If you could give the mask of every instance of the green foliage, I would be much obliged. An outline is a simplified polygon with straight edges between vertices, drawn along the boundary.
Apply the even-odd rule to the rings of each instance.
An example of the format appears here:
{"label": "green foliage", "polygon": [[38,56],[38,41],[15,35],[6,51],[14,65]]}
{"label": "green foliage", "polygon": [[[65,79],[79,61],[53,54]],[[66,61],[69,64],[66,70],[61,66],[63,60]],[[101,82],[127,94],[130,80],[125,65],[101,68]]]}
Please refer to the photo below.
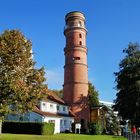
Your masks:
{"label": "green foliage", "polygon": [[54,133],[54,124],[52,123],[44,123],[28,122],[3,122],[2,128],[2,132],[4,133],[8,133],[21,134],[31,134],[46,135],[50,135]]}
{"label": "green foliage", "polygon": [[117,72],[115,73],[117,86],[116,84],[117,93],[116,95],[117,97],[115,101],[114,109],[118,111],[119,113],[123,118],[124,119],[130,119],[133,125],[134,124],[136,123],[135,121],[137,120],[137,125],[140,126],[140,119],[138,120],[140,117],[140,48],[139,44],[135,43],[135,44],[130,43],[127,49],[123,50],[123,54],[124,52],[126,54],[124,59],[120,62],[119,66],[120,68],[119,72]]}
{"label": "green foliage", "polygon": [[92,122],[88,124],[89,129],[89,133],[92,134],[99,135],[103,133],[103,129],[101,125],[99,124],[101,123],[94,123]]}
{"label": "green foliage", "polygon": [[44,135],[50,135],[54,134],[54,125],[56,124],[52,123],[43,123],[42,128],[41,134]]}
{"label": "green foliage", "polygon": [[107,127],[106,125],[106,130],[109,134],[118,135],[119,135],[120,129],[120,122],[117,115],[116,117],[113,111],[114,110],[110,110],[110,116],[106,121]]}
{"label": "green foliage", "polygon": [[93,84],[92,86],[92,83],[89,82],[88,86],[89,84],[88,89],[89,99],[89,103],[90,107],[97,106],[99,105],[99,102],[98,93],[95,88]]}
{"label": "green foliage", "polygon": [[33,108],[43,96],[45,94],[41,94],[43,93],[47,90],[46,86],[42,85],[45,80],[44,76],[45,72],[43,67],[39,69],[34,68],[35,64],[35,63],[32,58],[32,44],[30,40],[27,40],[21,32],[17,30],[7,30],[2,34],[0,36],[0,76],[1,74],[0,81],[0,117],[1,117],[11,112],[22,113],[33,109]]}

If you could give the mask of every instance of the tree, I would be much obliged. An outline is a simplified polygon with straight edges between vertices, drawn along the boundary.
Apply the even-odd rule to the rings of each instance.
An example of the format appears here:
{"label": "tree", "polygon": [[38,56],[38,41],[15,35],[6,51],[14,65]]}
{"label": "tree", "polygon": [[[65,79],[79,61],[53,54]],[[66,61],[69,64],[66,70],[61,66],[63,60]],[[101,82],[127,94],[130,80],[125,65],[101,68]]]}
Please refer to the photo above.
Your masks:
{"label": "tree", "polygon": [[32,58],[32,45],[31,41],[26,39],[24,35],[18,30],[7,30],[2,34],[0,36],[0,118],[4,117],[7,113],[13,113],[15,112],[21,114],[27,111],[33,110],[35,106],[44,95],[43,93],[47,91],[47,87],[43,84],[45,80],[44,76],[45,72],[43,67],[39,69],[35,68],[35,63]]}
{"label": "tree", "polygon": [[93,123],[95,122],[90,122],[88,125],[89,129],[89,133],[92,134],[99,135],[103,133],[103,129],[100,123],[99,122]]}
{"label": "tree", "polygon": [[120,127],[120,119],[116,113],[115,115],[115,113],[112,109],[111,107],[108,111],[108,117],[106,119],[106,130],[109,134],[118,135],[119,135],[120,130],[121,132]]}
{"label": "tree", "polygon": [[54,92],[58,97],[63,98],[63,90],[61,89],[62,90],[57,90],[53,89],[52,92]]}
{"label": "tree", "polygon": [[[118,114],[121,115],[123,119],[130,119],[133,125],[135,123],[140,126],[140,86],[140,47],[138,43],[132,44],[134,43],[129,43],[128,48],[123,50],[124,51],[122,52],[126,54],[124,59],[120,62],[119,67],[119,72],[116,72],[115,75],[117,85],[116,86],[117,91],[114,108],[116,110],[120,113]],[[137,124],[136,122],[137,120]]]}
{"label": "tree", "polygon": [[95,88],[94,85],[91,85],[93,84],[89,82],[88,85],[88,89],[89,99],[89,103],[90,107],[97,106],[99,106],[99,101],[98,94],[98,90],[97,92]]}

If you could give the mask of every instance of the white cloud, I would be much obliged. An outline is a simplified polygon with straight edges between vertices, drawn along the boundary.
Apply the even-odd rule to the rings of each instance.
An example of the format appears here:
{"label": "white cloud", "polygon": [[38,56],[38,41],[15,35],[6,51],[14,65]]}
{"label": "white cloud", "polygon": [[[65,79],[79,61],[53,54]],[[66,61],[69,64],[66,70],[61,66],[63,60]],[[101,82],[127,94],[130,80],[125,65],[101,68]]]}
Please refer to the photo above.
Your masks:
{"label": "white cloud", "polygon": [[63,88],[62,84],[63,86],[64,77],[64,73],[63,69],[58,68],[56,69],[50,69],[46,71],[47,82],[49,90],[50,89],[62,89]]}

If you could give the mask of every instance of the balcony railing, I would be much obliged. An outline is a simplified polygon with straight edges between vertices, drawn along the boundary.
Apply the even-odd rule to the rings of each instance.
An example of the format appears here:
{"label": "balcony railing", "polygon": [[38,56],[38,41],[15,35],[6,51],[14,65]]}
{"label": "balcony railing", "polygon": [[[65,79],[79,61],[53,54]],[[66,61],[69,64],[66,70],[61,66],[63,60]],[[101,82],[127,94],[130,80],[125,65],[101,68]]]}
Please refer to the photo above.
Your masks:
{"label": "balcony railing", "polygon": [[76,25],[70,26],[66,25],[64,28],[64,30],[68,29],[69,28],[77,28],[75,27],[84,28],[85,30],[85,26],[83,25]]}

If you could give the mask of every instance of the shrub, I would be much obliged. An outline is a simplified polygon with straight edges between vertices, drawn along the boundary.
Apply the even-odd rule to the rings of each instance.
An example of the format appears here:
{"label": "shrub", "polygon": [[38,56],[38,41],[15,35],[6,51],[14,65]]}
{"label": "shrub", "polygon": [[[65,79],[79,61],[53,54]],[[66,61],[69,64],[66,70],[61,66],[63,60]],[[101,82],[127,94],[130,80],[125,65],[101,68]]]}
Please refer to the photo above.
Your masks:
{"label": "shrub", "polygon": [[54,134],[54,123],[43,123],[41,131],[42,136],[43,135],[50,135]]}
{"label": "shrub", "polygon": [[103,130],[100,124],[101,123],[92,123],[92,122],[88,124],[89,129],[89,133],[92,134],[96,134],[97,135],[102,134]]}
{"label": "shrub", "polygon": [[3,122],[2,127],[2,131],[3,133],[7,133],[22,134],[32,134],[45,135],[49,135],[54,133],[54,124],[50,123],[45,123],[29,122]]}

